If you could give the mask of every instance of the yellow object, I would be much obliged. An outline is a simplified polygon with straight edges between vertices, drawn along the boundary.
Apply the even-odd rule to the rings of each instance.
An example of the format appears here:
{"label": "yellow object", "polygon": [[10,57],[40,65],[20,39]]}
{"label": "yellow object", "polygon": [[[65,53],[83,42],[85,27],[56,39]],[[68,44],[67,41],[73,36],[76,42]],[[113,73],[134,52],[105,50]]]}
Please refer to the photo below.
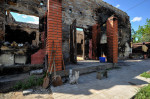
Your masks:
{"label": "yellow object", "polygon": [[18,45],[14,40],[11,45],[13,47],[17,47]]}
{"label": "yellow object", "polygon": [[142,50],[143,52],[147,52],[148,48],[146,45],[142,45]]}

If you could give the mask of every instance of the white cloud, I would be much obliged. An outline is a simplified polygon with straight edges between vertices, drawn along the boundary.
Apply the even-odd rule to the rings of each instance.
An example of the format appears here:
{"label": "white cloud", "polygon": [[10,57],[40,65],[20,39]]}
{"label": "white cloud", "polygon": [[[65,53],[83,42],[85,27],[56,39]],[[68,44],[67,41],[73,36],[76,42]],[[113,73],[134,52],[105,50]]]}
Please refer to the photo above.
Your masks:
{"label": "white cloud", "polygon": [[118,4],[114,7],[119,8],[121,6]]}
{"label": "white cloud", "polygon": [[33,17],[33,19],[38,21],[39,19],[39,18],[34,16],[30,16],[32,19]]}
{"label": "white cloud", "polygon": [[17,14],[17,16],[20,16],[22,14]]}
{"label": "white cloud", "polygon": [[142,17],[134,17],[132,21],[131,19],[131,22],[136,22],[137,21],[138,22],[142,20]]}
{"label": "white cloud", "polygon": [[27,23],[35,24],[39,24],[39,18],[34,16],[29,16],[29,17],[34,19],[34,21],[28,21]]}
{"label": "white cloud", "polygon": [[21,16],[24,18],[27,18],[27,16],[25,15]]}
{"label": "white cloud", "polygon": [[39,24],[39,21],[28,21],[27,23],[35,24]]}

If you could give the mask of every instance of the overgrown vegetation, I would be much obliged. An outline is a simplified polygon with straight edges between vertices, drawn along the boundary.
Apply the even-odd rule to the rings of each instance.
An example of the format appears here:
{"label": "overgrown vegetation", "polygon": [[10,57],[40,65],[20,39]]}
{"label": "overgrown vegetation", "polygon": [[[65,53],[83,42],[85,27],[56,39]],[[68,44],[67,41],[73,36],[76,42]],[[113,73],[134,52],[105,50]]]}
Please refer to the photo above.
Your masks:
{"label": "overgrown vegetation", "polygon": [[140,25],[137,31],[135,31],[132,29],[133,44],[134,43],[146,42],[150,42],[150,19],[147,19],[145,25],[141,26]]}
{"label": "overgrown vegetation", "polygon": [[150,83],[149,85],[144,87],[140,89],[138,93],[136,95],[134,99],[150,99]]}
{"label": "overgrown vegetation", "polygon": [[24,90],[30,88],[34,86],[38,86],[42,85],[43,81],[43,79],[44,77],[37,78],[34,76],[29,77],[27,80],[23,81],[25,82],[21,81],[17,82],[15,86],[12,88],[15,90],[20,90],[20,89]]}
{"label": "overgrown vegetation", "polygon": [[140,76],[147,78],[150,78],[150,74],[146,72],[142,73]]}

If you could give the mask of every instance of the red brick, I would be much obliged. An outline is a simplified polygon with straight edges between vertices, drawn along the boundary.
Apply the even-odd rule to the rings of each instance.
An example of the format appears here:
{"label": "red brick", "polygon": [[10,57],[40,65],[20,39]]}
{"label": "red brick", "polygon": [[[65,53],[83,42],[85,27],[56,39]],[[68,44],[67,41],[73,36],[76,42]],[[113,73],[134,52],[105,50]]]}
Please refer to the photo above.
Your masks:
{"label": "red brick", "polygon": [[[56,66],[57,70],[62,70],[62,44],[61,46],[62,42],[62,8],[61,4],[59,0],[49,0],[49,5],[50,5],[48,9],[47,22],[48,22],[47,26],[48,26],[47,34],[48,32],[47,41],[48,39],[47,44],[47,50],[49,57],[52,49],[52,42],[54,41],[54,48],[53,48],[54,50],[58,49],[57,50],[55,54],[56,55],[55,58]],[[56,47],[57,45],[57,48]],[[50,60],[50,57],[49,58]]]}
{"label": "red brick", "polygon": [[110,17],[107,21],[107,36],[108,50],[109,48],[108,53],[109,53],[108,56],[108,60],[114,63],[117,63],[118,61],[118,21],[117,20],[113,21],[115,20],[110,20],[114,18],[115,17]]}

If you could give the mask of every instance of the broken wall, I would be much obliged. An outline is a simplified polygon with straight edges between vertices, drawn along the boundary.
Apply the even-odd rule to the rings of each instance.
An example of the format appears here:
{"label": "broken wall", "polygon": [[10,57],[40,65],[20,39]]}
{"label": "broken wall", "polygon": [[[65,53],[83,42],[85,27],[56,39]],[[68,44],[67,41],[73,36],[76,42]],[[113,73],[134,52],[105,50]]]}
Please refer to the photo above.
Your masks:
{"label": "broken wall", "polygon": [[128,58],[130,53],[131,53],[131,25],[129,20],[127,20],[125,24],[124,22],[124,26],[120,26],[122,25],[118,26],[118,34],[119,32],[118,37],[118,41],[119,49],[118,47],[119,58],[122,58],[120,59],[124,58]]}
{"label": "broken wall", "polygon": [[[5,45],[4,43],[5,43],[9,44],[6,46],[2,46],[3,47],[3,49],[1,49],[1,54],[2,54],[0,58],[2,58],[0,63],[3,63],[9,65],[8,63],[10,63],[10,65],[13,65],[20,62],[24,64],[21,59],[25,60],[24,63],[26,60],[29,64],[31,60],[30,56],[39,50],[40,37],[39,26],[40,25],[29,24],[27,23],[17,22],[10,13],[10,11],[15,12],[22,14],[33,15],[39,17],[43,17],[45,13],[46,9],[46,4],[47,0],[45,0],[43,1],[43,5],[40,5],[40,4],[42,0],[31,0],[33,1],[25,0],[0,0],[0,46],[1,48],[1,45]],[[10,45],[14,40],[18,40],[19,42],[20,43],[25,43],[25,41],[31,41],[31,45],[27,45],[27,50],[26,49],[26,48],[22,50],[21,48],[22,44],[17,45],[19,46],[17,47],[11,47]],[[23,54],[27,55],[27,60],[25,59],[23,55],[18,57],[16,54],[20,53]],[[15,58],[11,58],[9,55],[12,55],[10,54],[16,55]],[[3,54],[7,54],[7,50],[8,52],[8,57],[3,56]],[[8,39],[12,39],[10,43],[6,42]],[[12,62],[8,60],[6,59],[12,59]],[[26,45],[24,44],[23,47],[25,47]],[[8,34],[13,34],[8,36]],[[24,40],[24,42],[20,41],[23,40]],[[35,33],[36,35],[36,36],[34,35]],[[5,50],[4,47],[5,47],[6,47]],[[6,12],[7,10],[7,14]],[[2,44],[1,43],[2,40]],[[9,56],[10,58],[8,58]]]}
{"label": "broken wall", "polygon": [[[69,62],[70,54],[69,44],[70,34],[70,26],[75,19],[77,20],[76,28],[77,27],[84,28],[85,36],[85,49],[89,49],[89,43],[91,38],[92,40],[92,26],[98,23],[101,27],[102,29],[103,27],[102,25],[106,24],[107,19],[112,15],[115,14],[118,18],[118,26],[119,38],[124,38],[119,40],[119,49],[124,47],[121,46],[125,46],[125,51],[123,51],[123,52],[119,50],[119,56],[122,56],[122,52],[126,57],[129,52],[130,46],[130,38],[127,38],[131,36],[130,29],[130,24],[128,15],[124,12],[106,3],[101,0],[62,0],[62,48],[65,61],[65,62]],[[47,0],[44,1],[44,6],[43,8],[40,4],[40,0],[39,2],[36,2],[36,0],[29,1],[25,0],[16,0],[16,3],[13,5],[7,3],[5,7],[7,8],[4,10],[9,10],[11,11],[23,13],[25,14],[39,16],[40,18],[44,16],[46,9],[47,11],[46,6]],[[106,33],[106,29],[100,32],[105,35]],[[86,55],[90,52],[87,50],[85,50]],[[55,11],[51,14],[55,14],[57,12]],[[56,8],[54,5],[53,8]],[[105,42],[107,43],[106,40],[105,38]],[[9,1],[11,0],[7,0]]]}
{"label": "broken wall", "polygon": [[[37,46],[37,47],[39,46],[40,38],[39,26],[38,24],[34,24],[21,22],[17,22],[13,17],[10,12],[7,11],[6,20],[5,29],[6,27],[5,36],[5,41],[9,41],[11,43],[16,40],[16,41],[18,41],[17,39],[21,38],[20,39],[19,42],[16,43],[20,43],[23,42],[21,43],[30,42],[33,46]],[[27,34],[24,34],[25,33]]]}
{"label": "broken wall", "polygon": [[[68,62],[70,57],[69,52],[70,52],[69,45],[70,26],[75,19],[77,20],[77,22],[76,27],[80,27],[85,29],[87,31],[84,33],[88,34],[84,37],[86,38],[85,41],[87,42],[85,47],[87,47],[85,49],[89,48],[86,46],[89,46],[89,40],[92,38],[90,37],[92,33],[91,27],[97,23],[101,26],[101,36],[103,33],[104,37],[101,37],[104,41],[101,40],[100,42],[107,43],[106,34],[106,23],[107,19],[113,15],[116,15],[118,18],[118,36],[119,34],[118,43],[119,41],[118,47],[119,45],[118,51],[119,57],[122,58],[122,56],[126,58],[129,55],[131,47],[130,46],[130,36],[131,38],[130,25],[129,16],[124,12],[120,10],[105,2],[97,0],[73,0],[69,1],[67,0],[63,0],[62,3],[62,14],[63,30],[62,28],[63,36],[63,42],[62,46],[63,50],[63,54],[66,62]],[[125,46],[124,51],[120,50],[123,49],[123,46]],[[89,53],[89,51],[84,51],[87,53]],[[104,26],[104,30],[103,28]],[[123,31],[120,31],[121,30]]]}
{"label": "broken wall", "polygon": [[[69,43],[70,27],[70,26],[75,19],[77,20],[77,22],[76,27],[80,27],[86,29],[90,27],[88,26],[92,26],[97,23],[95,21],[93,18],[94,14],[92,7],[93,9],[93,3],[89,0],[74,0],[70,1],[66,0],[63,0],[62,3],[62,21],[63,25],[62,30],[63,34],[62,32],[63,39],[62,37],[63,41],[62,47],[63,49],[63,53],[65,60],[65,62],[69,62],[70,54],[69,56],[70,51],[69,46],[70,44]],[[89,30],[88,32],[90,32]]]}

